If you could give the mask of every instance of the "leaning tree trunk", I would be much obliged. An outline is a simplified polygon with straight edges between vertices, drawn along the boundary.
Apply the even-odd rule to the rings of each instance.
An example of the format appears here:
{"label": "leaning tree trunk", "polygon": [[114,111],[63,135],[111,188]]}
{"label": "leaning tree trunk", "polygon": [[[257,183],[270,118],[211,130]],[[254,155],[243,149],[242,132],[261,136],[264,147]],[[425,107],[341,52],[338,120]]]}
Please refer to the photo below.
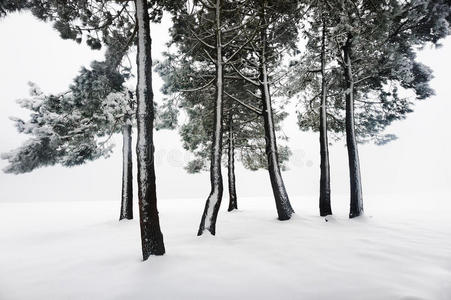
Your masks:
{"label": "leaning tree trunk", "polygon": [[137,149],[138,189],[141,235],[143,260],[145,260],[151,255],[163,255],[165,251],[163,236],[160,229],[159,219],[157,207],[157,203],[154,161],[153,127],[154,115],[152,81],[151,39],[150,34],[148,9],[146,0],[135,0],[138,31],[138,42],[137,65],[138,71],[137,94]]}
{"label": "leaning tree trunk", "polygon": [[211,153],[210,177],[211,187],[211,191],[207,199],[198,232],[198,235],[202,235],[204,230],[208,230],[212,235],[215,235],[215,226],[222,198],[223,190],[223,183],[221,169],[222,143],[223,127],[223,56],[222,52],[221,17],[221,0],[216,0],[215,7],[215,20],[216,42],[216,62],[215,66],[216,70],[215,95],[214,126]]}
{"label": "leaning tree trunk", "polygon": [[[232,211],[238,209],[237,204],[236,186],[235,181],[235,176],[234,153],[234,140],[233,121],[233,117],[232,110],[230,110],[229,121],[229,125],[228,148],[228,178],[229,200],[229,204],[228,211]],[[229,108],[232,109],[232,107]]]}
{"label": "leaning tree trunk", "polygon": [[320,124],[319,128],[320,136],[320,159],[321,157],[320,169],[321,173],[320,178],[320,193],[319,202],[320,216],[326,216],[332,214],[330,199],[330,176],[329,153],[328,147],[327,124],[327,86],[325,74],[326,56],[325,42],[326,34],[326,30],[324,16],[323,18],[323,22],[321,48],[321,73],[322,79],[321,88],[322,98],[321,96],[320,119]]}
{"label": "leaning tree trunk", "polygon": [[343,52],[345,63],[345,78],[347,90],[346,95],[346,136],[350,177],[350,210],[349,217],[352,218],[359,216],[363,213],[363,204],[360,169],[359,158],[355,130],[354,107],[354,86],[351,61],[351,41],[352,37],[348,37],[346,44],[343,48]]}
{"label": "leaning tree trunk", "polygon": [[285,188],[279,165],[273,113],[270,93],[269,88],[269,83],[267,71],[267,52],[266,17],[265,7],[267,3],[263,3],[260,16],[263,26],[261,27],[260,38],[261,45],[260,62],[260,86],[262,98],[265,135],[266,145],[266,152],[268,164],[268,169],[271,183],[276,205],[279,220],[289,220],[294,211],[291,206],[288,195]]}
{"label": "leaning tree trunk", "polygon": [[121,203],[120,220],[125,219],[133,219],[133,186],[132,163],[132,153],[131,149],[132,139],[132,124],[125,124],[122,129],[123,141],[123,146],[122,150],[123,154],[123,161],[122,184],[122,194]]}

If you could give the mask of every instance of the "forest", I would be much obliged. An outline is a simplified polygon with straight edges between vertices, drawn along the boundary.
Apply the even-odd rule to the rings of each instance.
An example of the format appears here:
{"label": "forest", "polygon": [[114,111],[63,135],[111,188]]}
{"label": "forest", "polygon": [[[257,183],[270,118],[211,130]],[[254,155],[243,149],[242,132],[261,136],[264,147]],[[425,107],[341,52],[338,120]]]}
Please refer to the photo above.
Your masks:
{"label": "forest", "polygon": [[[384,130],[394,122],[405,119],[418,101],[427,99],[435,94],[429,83],[433,79],[432,69],[417,60],[417,51],[426,46],[438,47],[451,32],[451,2],[447,0],[248,0],[154,0],[50,1],[34,0],[3,0],[0,4],[0,19],[18,11],[27,11],[40,20],[50,23],[63,39],[85,44],[93,50],[105,50],[105,59],[83,67],[63,93],[44,93],[36,83],[30,83],[30,97],[16,101],[29,112],[29,119],[11,118],[18,132],[29,137],[20,147],[0,155],[8,164],[3,172],[17,174],[32,172],[39,168],[57,165],[72,167],[110,155],[114,149],[109,139],[116,134],[122,134],[122,194],[117,196],[121,203],[118,220],[133,219],[133,181],[137,180],[140,233],[143,260],[166,253],[157,203],[157,190],[154,151],[154,132],[161,129],[177,130],[185,148],[195,156],[185,167],[188,173],[209,172],[210,182],[205,184],[205,205],[199,216],[197,235],[222,235],[216,228],[226,180],[228,190],[227,209],[230,213],[240,207],[236,186],[241,180],[235,173],[236,161],[249,170],[267,170],[275,204],[274,216],[280,221],[290,220],[295,212],[283,179],[283,171],[290,166],[290,149],[281,124],[289,114],[288,103],[295,103],[302,109],[296,110],[299,131],[316,131],[319,140],[320,178],[310,178],[319,182],[317,215],[324,217],[332,215],[331,166],[329,160],[329,145],[341,139],[346,142],[349,183],[349,219],[364,215],[364,197],[358,145],[367,142],[383,145],[398,138]],[[152,60],[152,25],[161,21],[164,14],[171,17],[170,40],[161,60]],[[158,105],[154,99],[153,79],[157,75],[165,81],[162,90],[165,96]],[[129,81],[136,77],[136,88],[130,88]],[[136,156],[137,174],[133,174],[134,156]],[[134,132],[136,132],[136,149],[132,149]]]}

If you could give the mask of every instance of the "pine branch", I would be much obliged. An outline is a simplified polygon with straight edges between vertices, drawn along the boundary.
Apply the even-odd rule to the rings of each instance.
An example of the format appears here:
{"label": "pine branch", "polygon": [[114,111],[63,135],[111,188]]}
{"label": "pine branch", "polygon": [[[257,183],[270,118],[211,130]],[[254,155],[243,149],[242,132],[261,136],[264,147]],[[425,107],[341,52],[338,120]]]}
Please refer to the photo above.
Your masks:
{"label": "pine branch", "polygon": [[211,49],[215,49],[215,47],[209,44],[202,39],[190,28],[191,29],[189,29],[195,38],[205,46]]}
{"label": "pine branch", "polygon": [[259,115],[262,115],[262,111],[257,108],[256,108],[253,106],[245,103],[239,99],[232,95],[224,91],[224,94],[231,98],[232,99],[237,102],[241,105],[245,107]]}
{"label": "pine branch", "polygon": [[200,87],[192,89],[188,89],[180,90],[180,92],[194,92],[205,89],[211,85],[214,81],[217,78],[215,77],[213,78],[206,84]]}
{"label": "pine branch", "polygon": [[259,87],[260,85],[259,83],[254,81],[241,73],[232,63],[231,66],[240,77],[250,83],[254,85]]}

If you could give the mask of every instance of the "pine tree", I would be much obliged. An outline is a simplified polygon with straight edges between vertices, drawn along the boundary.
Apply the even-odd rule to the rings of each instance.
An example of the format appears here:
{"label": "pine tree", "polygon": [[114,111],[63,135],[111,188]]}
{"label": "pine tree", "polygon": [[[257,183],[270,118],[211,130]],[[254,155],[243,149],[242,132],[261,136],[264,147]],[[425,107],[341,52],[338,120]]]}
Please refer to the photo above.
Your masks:
{"label": "pine tree", "polygon": [[[168,94],[177,94],[176,99],[172,98],[166,107],[170,108],[176,101],[181,102],[181,108],[187,112],[189,121],[181,127],[181,134],[185,144],[185,148],[195,153],[196,159],[189,163],[187,169],[191,171],[201,171],[208,159],[216,166],[215,161],[218,151],[214,151],[216,139],[209,139],[208,136],[217,136],[217,129],[221,131],[221,150],[224,148],[228,150],[229,207],[230,211],[236,207],[234,165],[235,149],[240,149],[240,158],[247,167],[254,169],[268,166],[261,151],[264,133],[264,127],[260,119],[262,114],[261,97],[257,95],[259,88],[235,73],[233,64],[242,59],[243,51],[258,34],[258,29],[247,26],[256,20],[255,12],[245,4],[232,1],[224,1],[216,3],[201,1],[199,5],[179,12],[175,17],[172,33],[172,43],[178,46],[179,54],[167,54],[167,60],[160,67],[160,72],[166,84],[162,91]],[[213,233],[219,207],[216,197],[214,202],[210,196],[207,201],[199,231],[200,235],[205,228]],[[208,99],[215,99],[216,88],[213,84],[217,76],[217,48],[221,48],[223,59],[221,63],[222,78],[221,117],[220,127],[216,126],[215,119],[219,117],[216,102]],[[212,180],[212,191],[222,191],[222,178],[217,173],[220,169],[220,159],[217,167],[210,168],[212,178],[221,180]],[[212,24],[220,23],[222,42],[217,41],[218,32],[212,29]],[[282,162],[288,155],[288,148],[283,148]],[[278,123],[287,114],[281,113],[277,118]],[[216,18],[217,11],[215,7],[219,7],[220,19]],[[205,219],[213,221],[207,223],[211,227],[205,226]],[[168,113],[172,121],[174,114]],[[212,192],[215,197],[220,195]],[[209,151],[211,156],[206,156]]]}
{"label": "pine tree", "polygon": [[[166,61],[159,64],[157,69],[166,83],[162,91],[167,94],[172,94],[172,98],[167,99],[163,108],[166,112],[167,128],[174,128],[179,126],[185,149],[192,152],[196,157],[187,164],[186,169],[189,173],[195,173],[205,170],[208,164],[211,147],[211,137],[213,129],[214,108],[211,100],[214,95],[214,88],[210,86],[199,90],[195,88],[196,79],[212,77],[211,72],[202,67],[198,69],[193,68],[191,63],[183,59],[175,59],[182,55],[169,55]],[[224,161],[228,171],[229,201],[229,211],[237,208],[234,168],[236,158],[241,161],[246,168],[252,170],[257,170],[261,168],[267,168],[265,149],[264,130],[259,99],[252,94],[256,92],[255,87],[239,77],[227,75],[234,71],[226,66],[224,87],[225,95],[223,146],[228,156]],[[174,106],[183,111],[187,114],[187,120],[182,124],[178,125],[177,120],[178,111],[173,111]],[[286,162],[290,153],[287,146],[279,145],[281,152],[280,160],[282,164]],[[280,124],[287,114],[281,110],[275,115],[276,131],[280,131]],[[287,138],[285,136],[279,135],[280,140]],[[189,74],[187,78],[184,74]]]}
{"label": "pine tree", "polygon": [[170,10],[180,5],[179,1],[162,0],[149,1],[135,0],[136,25],[134,19],[130,1],[91,1],[87,0],[68,2],[63,5],[57,0],[46,1],[30,0],[24,3],[23,7],[31,10],[34,15],[43,20],[53,22],[54,26],[59,32],[63,39],[72,39],[80,43],[84,38],[91,48],[98,49],[104,44],[112,47],[115,43],[115,34],[119,32],[128,32],[125,36],[130,36],[135,27],[138,38],[138,53],[137,57],[138,71],[137,102],[137,116],[138,138],[137,144],[138,168],[138,190],[140,209],[140,217],[143,257],[144,261],[151,255],[160,255],[165,253],[162,236],[159,225],[158,214],[156,202],[155,179],[155,172],[153,164],[153,101],[151,69],[151,43],[149,25],[149,21],[160,21],[164,8]]}
{"label": "pine tree", "polygon": [[[443,1],[410,1],[402,3],[391,1],[387,3],[374,3],[370,1],[357,1],[345,2],[326,2],[327,5],[317,7],[318,14],[327,13],[331,29],[327,52],[334,54],[333,60],[328,63],[328,89],[327,98],[329,98],[328,115],[334,132],[346,132],[346,141],[348,153],[351,189],[351,199],[350,218],[358,216],[363,212],[363,202],[357,141],[372,140],[381,145],[395,138],[394,134],[382,135],[382,131],[395,120],[405,119],[407,113],[412,111],[412,103],[409,97],[400,97],[400,90],[412,90],[418,99],[424,99],[434,93],[428,84],[431,78],[431,69],[415,61],[415,47],[426,42],[436,43],[449,32],[449,6]],[[299,64],[305,75],[299,77],[300,87],[304,87],[314,98],[305,101],[306,112],[300,116],[300,128],[318,130],[318,112],[312,103],[322,94],[318,76],[309,71],[309,61],[315,60],[315,55],[322,53],[318,44],[321,26],[312,25],[307,33],[310,43],[317,46],[309,48],[313,51],[306,54],[307,65]]]}
{"label": "pine tree", "polygon": [[253,36],[247,46],[242,49],[246,54],[241,55],[232,65],[235,74],[259,89],[256,95],[260,100],[263,116],[265,134],[267,163],[279,220],[289,220],[294,211],[291,206],[280,171],[280,162],[275,131],[275,127],[271,88],[277,86],[284,74],[280,67],[283,56],[289,50],[294,50],[296,46],[297,27],[293,21],[297,18],[303,7],[300,2],[284,1],[250,1],[245,3],[251,13],[252,19],[246,24],[247,36]]}
{"label": "pine tree", "polygon": [[[238,55],[239,51],[231,48],[232,43],[236,45],[235,40],[240,18],[233,20],[230,16],[238,11],[243,4],[232,1],[200,1],[178,10],[173,19],[172,42],[177,46],[183,57],[177,60],[176,75],[171,72],[164,71],[165,66],[160,70],[167,84],[167,93],[183,93],[184,102],[188,105],[184,108],[191,114],[193,122],[205,122],[203,128],[208,129],[199,135],[190,137],[189,125],[194,130],[200,130],[193,127],[194,123],[189,124],[182,129],[182,135],[187,141],[191,138],[202,140],[199,145],[209,145],[210,157],[210,174],[211,190],[206,202],[198,232],[199,236],[206,230],[214,235],[217,217],[223,194],[223,184],[221,168],[222,154],[224,143],[224,105],[226,101],[227,67],[231,59]],[[212,112],[213,118],[197,119],[201,111],[205,114]],[[197,160],[190,164],[190,168],[196,169],[203,160]],[[194,98],[201,93],[206,93],[200,96],[200,99],[215,99],[201,103]],[[207,105],[205,110],[196,111],[195,105]],[[208,142],[208,133],[211,137]],[[206,158],[204,153],[201,158]],[[181,60],[187,60],[181,64]]]}
{"label": "pine tree", "polygon": [[26,1],[14,0],[2,0],[0,3],[0,17],[2,17],[8,14],[9,13],[21,10],[25,8],[26,6]]}
{"label": "pine tree", "polygon": [[81,164],[102,157],[108,157],[111,152],[113,146],[109,141],[113,134],[122,131],[124,143],[123,150],[123,170],[121,210],[120,218],[132,219],[132,159],[130,149],[127,145],[131,143],[131,129],[134,116],[133,108],[134,102],[132,92],[128,90],[122,85],[128,74],[121,74],[108,68],[108,63],[94,61],[89,69],[83,68],[68,91],[55,95],[42,93],[36,85],[31,84],[30,93],[30,98],[17,101],[21,106],[31,111],[30,119],[26,121],[13,117],[19,132],[27,134],[32,136],[21,147],[8,153],[3,154],[2,158],[7,159],[10,163],[3,171],[18,174],[32,171],[39,167],[60,164],[68,167]]}
{"label": "pine tree", "polygon": [[[84,39],[89,47],[93,49],[99,49],[103,44],[107,45],[104,62],[92,62],[91,70],[83,68],[71,88],[63,95],[58,95],[60,102],[53,101],[53,110],[58,112],[49,113],[45,119],[58,118],[58,113],[66,115],[71,114],[79,117],[73,117],[70,124],[64,124],[76,129],[67,132],[64,139],[53,143],[53,149],[46,148],[47,155],[52,157],[50,162],[45,161],[43,156],[38,159],[31,160],[23,153],[31,153],[29,149],[37,146],[38,137],[33,138],[34,142],[22,147],[19,152],[6,155],[13,162],[9,171],[18,173],[18,168],[24,167],[30,171],[39,166],[60,163],[67,166],[82,164],[86,161],[107,155],[111,150],[107,142],[95,142],[105,135],[105,128],[108,128],[110,137],[126,120],[117,120],[114,111],[110,111],[112,103],[108,104],[108,94],[122,90],[122,96],[117,94],[113,97],[116,104],[125,105],[130,105],[129,93],[117,82],[118,78],[123,81],[129,77],[130,68],[122,65],[122,59],[135,41],[136,29],[134,21],[130,19],[129,4],[102,3],[83,1],[62,5],[57,1],[44,1],[31,0],[27,1],[11,1],[5,4],[5,12],[23,9],[28,9],[32,11],[33,15],[44,21],[51,21],[63,39],[72,39],[79,43]],[[124,153],[122,198],[120,219],[132,219],[132,193],[131,154]],[[72,149],[77,161],[71,161],[56,154],[61,149]],[[103,121],[99,123],[99,118],[90,120],[95,114],[100,115],[104,114],[106,119],[113,116],[110,124]],[[131,143],[131,129],[127,130],[124,124],[124,142]],[[53,99],[54,95],[40,96],[44,102],[48,99]],[[118,117],[132,120],[129,114]],[[24,166],[31,163],[35,164],[30,168]],[[82,144],[85,148],[82,152],[79,148]],[[91,125],[86,127],[87,119]],[[129,150],[126,146],[122,150]],[[97,15],[92,16],[95,10]],[[121,114],[117,109],[115,112]],[[75,103],[71,98],[76,99]]]}

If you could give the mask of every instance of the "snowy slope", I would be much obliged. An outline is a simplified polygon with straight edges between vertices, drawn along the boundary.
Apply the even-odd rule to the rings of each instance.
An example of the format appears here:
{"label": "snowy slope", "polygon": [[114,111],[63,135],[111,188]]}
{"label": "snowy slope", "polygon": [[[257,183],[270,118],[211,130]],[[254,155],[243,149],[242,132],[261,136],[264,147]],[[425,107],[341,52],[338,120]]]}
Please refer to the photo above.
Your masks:
{"label": "snowy slope", "polygon": [[[239,199],[240,211],[231,213],[220,211],[216,237],[206,235],[199,238],[195,236],[205,199],[190,200],[160,199],[160,212],[167,253],[164,257],[152,257],[146,262],[140,262],[139,227],[137,220],[118,222],[119,202],[72,202],[0,203],[0,300],[19,299],[406,299],[451,299],[451,224],[449,217],[451,210],[442,197],[402,198],[367,197],[367,216],[352,221],[346,218],[346,198],[342,196],[333,208],[338,214],[327,222],[316,215],[316,199],[298,198],[291,199],[297,213],[291,221],[277,222],[274,204],[270,198],[252,199]],[[402,204],[408,204],[407,210],[401,213]]]}

